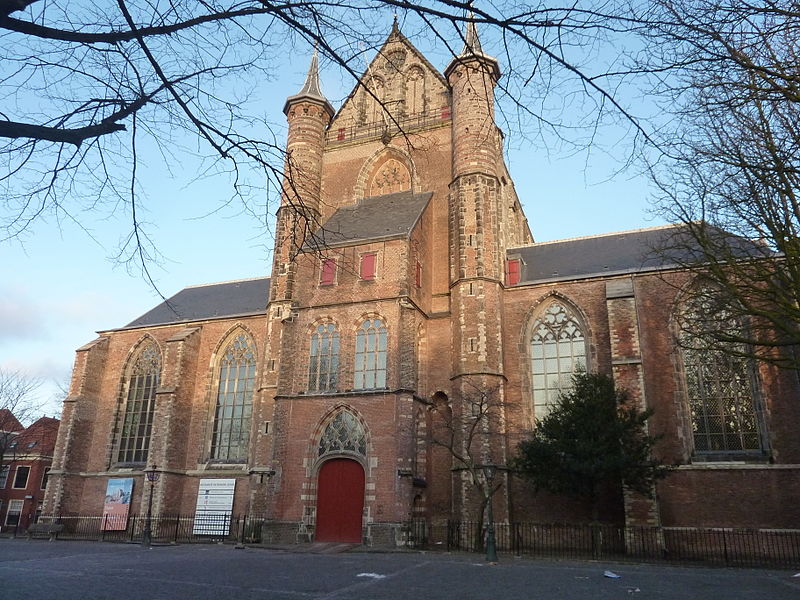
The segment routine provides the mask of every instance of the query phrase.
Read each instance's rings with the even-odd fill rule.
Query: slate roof
[[[355,205],[342,207],[333,214],[304,246],[303,250],[309,250],[348,245],[372,240],[398,238],[408,236],[432,197],[432,192],[413,194],[410,190],[396,193],[364,198]]]
[[[126,329],[157,325],[170,324],[228,317],[243,316],[265,313],[269,295],[270,277],[257,278],[187,287],[121,329]]]
[[[540,243],[508,250],[507,258],[522,258],[520,284],[568,280],[607,275],[615,275],[671,268],[700,259],[699,251],[693,251],[684,226],[680,225],[658,227]],[[730,236],[736,252],[743,256],[765,256],[769,249],[752,241],[717,230],[721,235]]]

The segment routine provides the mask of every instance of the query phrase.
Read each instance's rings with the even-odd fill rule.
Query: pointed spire
[[[497,59],[485,53],[482,48],[474,16],[474,12],[470,10],[468,21],[464,37],[465,42],[464,47],[459,55],[454,58],[445,70],[446,77],[456,64],[467,61],[471,59],[477,59],[488,64],[496,81],[500,76],[500,71]]]
[[[319,78],[318,55],[316,44],[315,46],[308,73],[304,84],[298,95],[309,95],[324,98],[321,90]]]
[[[465,44],[460,56],[484,55],[478,34],[476,25],[474,19],[474,14],[471,10],[466,32],[465,39]]]
[[[298,93],[287,98],[284,108],[284,113],[288,114],[289,105],[294,102],[303,99],[310,99],[322,103],[329,111],[332,116],[335,112],[330,102],[326,99],[321,90],[319,75],[318,53],[316,45],[315,45],[309,69],[304,84]]]

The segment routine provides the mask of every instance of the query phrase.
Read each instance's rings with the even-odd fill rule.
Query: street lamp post
[[[158,481],[160,474],[157,470],[157,467],[154,463],[149,469],[145,470],[146,479],[150,484],[150,490],[148,500],[146,519],[142,540],[142,545],[150,548],[152,539],[152,508],[154,489],[155,483]]]
[[[496,540],[494,524],[493,509],[493,485],[496,469],[496,465],[483,465],[483,469],[486,480],[489,495],[487,509],[487,535],[486,558],[487,562],[494,563],[498,562],[496,547]]]

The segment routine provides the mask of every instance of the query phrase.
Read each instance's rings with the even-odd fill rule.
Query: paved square
[[[479,555],[431,553],[394,553],[354,552],[332,555],[306,554],[260,549],[236,549],[231,546],[205,545],[163,546],[146,549],[136,545],[84,542],[54,542],[0,539],[0,598],[19,600],[125,600],[129,599],[198,600],[256,599],[295,600],[354,599],[513,600],[694,599],[713,600],[746,599],[783,600],[800,598],[800,577],[793,578],[795,571],[740,569],[721,569],[591,562],[522,560],[501,556],[500,565],[487,566]],[[605,578],[603,572],[608,569],[621,576],[617,579]]]

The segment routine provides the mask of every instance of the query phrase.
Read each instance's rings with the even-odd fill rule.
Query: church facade
[[[395,27],[356,87],[337,112],[321,93],[315,56],[303,89],[287,100],[287,177],[278,214],[272,276],[187,288],[123,328],[106,331],[77,351],[70,392],[65,404],[43,513],[53,515],[100,515],[114,479],[132,479],[131,512],[143,513],[151,489],[154,514],[194,514],[200,493],[211,479],[226,483],[232,513],[264,515],[271,540],[294,541],[300,533],[320,541],[398,543],[401,526],[410,520],[476,519],[477,502],[454,454],[464,445],[463,431],[450,448],[434,443],[435,405],[447,404],[456,423],[468,419],[478,398],[500,409],[484,425],[477,462],[507,465],[521,436],[544,415],[576,367],[607,373],[642,406],[654,408],[650,432],[663,435],[656,452],[675,469],[650,498],[621,493],[608,496],[604,520],[637,525],[800,528],[800,448],[795,431],[800,416],[794,375],[678,345],[675,320],[689,275],[651,254],[673,228],[654,228],[536,244],[503,159],[502,136],[494,121],[494,88],[501,74],[498,61],[483,52],[474,26],[468,27],[464,51],[440,73]],[[493,505],[496,521],[588,521],[587,506],[536,492],[504,471]],[[144,471],[157,471],[158,482],[147,484]]]

